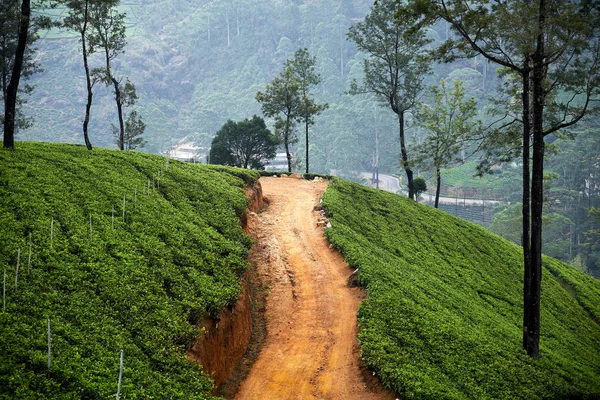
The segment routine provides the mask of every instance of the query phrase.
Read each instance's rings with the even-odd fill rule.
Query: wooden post
[[[51,369],[51,329],[50,320],[48,317],[47,322],[47,344],[48,350],[47,363],[48,373]]]
[[[28,275],[30,273],[31,257],[32,246],[31,233],[29,233],[29,247],[28,262],[28,266],[27,271]]]
[[[21,250],[19,246],[18,251],[17,262],[16,266],[15,283],[15,290],[17,287],[18,277],[20,266],[20,252]]]
[[[5,313],[6,305],[6,267],[4,270],[3,293],[3,313]]]
[[[124,354],[123,350],[121,350],[120,357],[120,368],[118,382],[118,386],[117,390],[116,399],[119,400],[120,396],[120,392],[121,388],[123,371],[123,364]]]
[[[482,218],[483,224],[485,227],[485,199],[486,198],[482,199]]]

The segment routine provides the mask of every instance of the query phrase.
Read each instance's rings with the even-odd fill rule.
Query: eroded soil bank
[[[340,254],[332,249],[324,236],[323,227],[317,227],[319,213],[314,210],[327,186],[327,182],[315,182],[289,178],[261,178],[260,183],[247,190],[252,210],[242,221],[245,229],[255,240],[251,253],[252,273],[245,277],[244,293],[233,309],[222,313],[219,320],[204,320],[205,336],[191,348],[188,356],[199,361],[212,376],[217,387],[224,383],[221,393],[229,397],[237,390],[234,398],[239,400],[254,399],[395,399],[394,394],[382,387],[379,381],[362,366],[357,338],[356,313],[363,295],[360,289],[348,287],[348,278],[352,272]],[[226,381],[243,356],[251,337],[251,327],[258,324],[251,316],[253,299],[250,292],[257,286],[266,299],[261,305],[265,309],[263,317],[266,322],[266,335],[261,336],[259,347],[253,342],[248,352],[259,353],[249,371],[248,359],[238,365],[233,379]],[[239,384],[240,367],[246,365],[247,377]],[[263,193],[269,205],[265,211],[257,215],[256,211],[263,208]],[[254,288],[248,284],[252,280]]]
[[[210,375],[214,381],[217,389],[231,374],[244,355],[251,338],[253,322],[251,313],[252,301],[250,280],[247,273],[242,282],[242,293],[240,298],[231,310],[227,310],[221,313],[218,319],[206,318],[199,322],[199,326],[204,328],[204,335],[195,343],[191,346],[187,353],[188,358],[198,361]],[[243,229],[249,234],[252,229],[252,224],[256,219],[252,217],[250,213],[255,213],[263,209],[263,194],[261,186],[258,181],[256,184],[245,189],[246,195],[249,199],[249,213],[241,217]]]

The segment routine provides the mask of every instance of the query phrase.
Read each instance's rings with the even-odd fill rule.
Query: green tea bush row
[[[600,282],[555,259],[544,258],[542,297],[541,361],[532,361],[521,348],[522,332],[522,249],[478,226],[396,195],[378,191],[336,178],[324,194],[323,203],[333,225],[325,232],[331,243],[342,252],[351,266],[359,269],[358,279],[369,295],[361,305],[358,314],[362,358],[380,377],[384,384],[406,399],[527,399],[600,398]]]
[[[167,172],[164,158],[140,153],[94,149],[91,153],[81,146],[19,142],[14,152],[0,151],[0,274],[7,273],[6,309],[0,316],[0,398],[105,399],[116,395],[120,352],[124,349],[124,370],[121,399],[175,398],[186,399],[211,398],[212,383],[197,364],[185,359],[185,349],[202,333],[195,323],[204,315],[214,316],[239,298],[241,276],[246,269],[250,240],[242,231],[239,220],[247,205],[243,187],[259,178],[255,173],[227,168],[182,163],[171,160]],[[50,372],[47,367],[47,319],[52,325],[52,362]],[[22,252],[18,286],[14,287],[16,261],[19,247]],[[28,274],[23,267],[31,239],[31,268]],[[125,201],[125,219],[121,212]]]

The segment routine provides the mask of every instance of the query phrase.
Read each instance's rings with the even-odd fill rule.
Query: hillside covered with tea
[[[336,178],[324,194],[323,203],[329,215],[332,228],[326,230],[327,237],[343,254],[351,266],[358,269],[358,281],[369,297],[361,304],[358,315],[362,358],[381,378],[384,384],[405,398],[418,399],[563,399],[567,398],[590,399],[600,397],[600,282],[555,259],[544,258],[541,307],[541,360],[533,361],[522,349],[522,308],[523,284],[522,249],[476,225],[396,195],[371,189]]]
[[[0,398],[103,399],[114,397],[117,392],[120,352],[125,353],[121,393],[122,398],[171,398],[202,399],[211,397],[212,384],[199,365],[185,359],[185,349],[202,333],[195,323],[203,316],[215,316],[239,297],[241,276],[246,269],[250,239],[241,231],[240,218],[248,204],[242,187],[258,178],[254,172],[173,162],[154,155],[99,149],[89,152],[83,146],[19,143],[16,150],[0,152],[0,272],[4,276],[5,295],[0,324]]]

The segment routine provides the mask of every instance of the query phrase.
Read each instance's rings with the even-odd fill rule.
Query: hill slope
[[[242,186],[258,178],[254,173],[172,162],[166,171],[165,159],[147,154],[96,149],[90,153],[82,146],[18,143],[16,152],[0,151],[0,275],[6,269],[6,310],[0,317],[0,398],[109,398],[117,392],[120,349],[124,350],[124,375],[121,393],[126,398],[208,398],[212,385],[199,366],[184,359],[184,350],[201,332],[194,324],[203,314],[215,315],[239,296],[239,276],[246,270],[246,259],[250,242],[241,229],[239,219],[247,205]],[[48,318],[51,325],[51,369],[47,371],[47,334]],[[21,268],[16,280],[17,262]]]
[[[368,290],[368,298],[359,309],[360,339],[363,359],[381,377],[384,384],[408,398],[433,399],[600,398],[600,283],[565,264],[549,258],[544,260],[542,292],[542,313],[541,362],[532,362],[521,349],[522,255],[520,248],[475,225],[392,194],[377,191],[336,179],[324,194],[323,202],[334,226],[326,231],[329,240],[342,252],[349,263],[359,269],[359,282]]]

